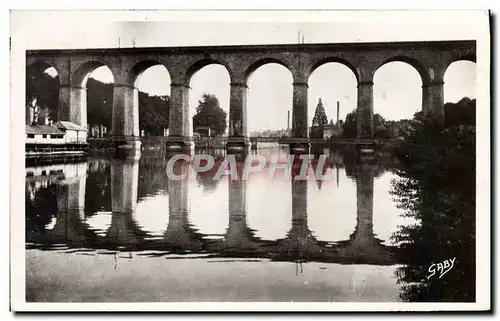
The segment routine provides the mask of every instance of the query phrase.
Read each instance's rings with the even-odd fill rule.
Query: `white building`
[[[59,121],[54,124],[56,128],[65,134],[64,141],[65,139],[65,143],[82,143],[82,144],[86,143],[87,137],[87,130],[85,127],[66,121]]]
[[[65,144],[65,133],[57,128],[52,126],[46,125],[26,125],[25,129],[26,139],[26,144]]]

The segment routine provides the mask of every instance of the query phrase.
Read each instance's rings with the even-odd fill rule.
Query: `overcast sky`
[[[75,16],[57,12],[49,14],[24,14],[30,22],[22,26],[22,32],[30,35],[28,43],[29,48],[88,48],[161,46],[265,44],[296,43],[299,30],[304,36],[305,43],[331,43],[342,42],[471,39],[469,28],[464,23],[436,22],[426,24],[409,22],[404,17],[397,22],[381,18],[368,23],[345,21],[327,22],[203,22],[170,21],[112,22],[108,16],[101,18],[88,13]],[[248,131],[277,128],[286,128],[287,111],[292,109],[292,75],[284,66],[269,64],[261,67],[249,78],[248,109]],[[421,109],[421,79],[415,69],[405,63],[393,62],[382,67],[376,72],[374,80],[374,111],[391,120],[408,118]],[[356,107],[357,86],[355,77],[347,67],[336,63],[329,63],[318,68],[309,78],[309,125],[312,121],[318,99],[322,98],[328,118],[336,119],[336,102],[340,101],[340,118],[344,119],[346,114]],[[190,109],[192,114],[203,92],[215,94],[219,99],[222,108],[229,113],[229,76],[225,68],[219,65],[209,65],[197,72],[190,81]],[[475,98],[476,67],[472,62],[456,62],[450,66],[445,76],[445,101],[455,102],[465,96]],[[170,93],[170,78],[164,66],[155,66],[147,70],[139,79],[138,88],[151,94],[162,95]],[[90,77],[107,82],[113,81],[110,72],[104,67],[95,71]]]

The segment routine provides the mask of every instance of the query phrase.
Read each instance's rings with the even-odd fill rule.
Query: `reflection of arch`
[[[245,72],[244,77],[245,84],[248,84],[248,80],[251,76],[256,70],[264,65],[271,63],[275,63],[280,65],[284,67],[289,70],[291,75],[293,73],[292,72],[290,68],[287,64],[280,60],[275,58],[264,58],[256,61],[251,64],[250,65]]]
[[[380,68],[389,63],[394,62],[403,62],[411,66],[416,69],[420,76],[421,77],[422,85],[428,85],[430,82],[430,77],[428,72],[424,65],[419,61],[413,58],[405,56],[395,56],[386,60],[375,69],[374,74],[375,75]]]
[[[87,76],[91,73],[96,69],[103,66],[106,66],[110,71],[114,80],[116,79],[115,75],[114,75],[112,70],[105,64],[101,62],[97,61],[87,61],[79,66],[73,73],[71,77],[71,83],[72,87],[85,87],[85,83]]]
[[[197,61],[190,66],[187,70],[185,74],[185,79],[184,77],[185,84],[189,86],[192,77],[196,72],[209,65],[214,64],[220,65],[224,66],[228,73],[230,78],[230,82],[231,82],[233,78],[232,74],[233,75],[232,71],[229,66],[225,62],[207,58],[206,59],[202,59]]]
[[[148,69],[151,67],[160,65],[164,67],[169,75],[170,78],[170,73],[165,65],[157,61],[153,60],[144,60],[135,64],[130,70],[127,77],[127,83],[136,87],[141,75]]]
[[[342,58],[338,57],[327,57],[329,58],[322,59],[312,64],[310,68],[309,69],[309,77],[313,74],[315,70],[325,64],[330,63],[339,63],[349,68],[353,73],[355,77],[357,82],[359,82],[359,75],[356,69],[353,64],[346,60]]]

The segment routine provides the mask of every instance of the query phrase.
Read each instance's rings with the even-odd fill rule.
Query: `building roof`
[[[67,121],[58,121],[53,125],[60,129],[72,130],[79,131],[87,131],[87,129],[86,128],[71,122]]]
[[[25,130],[26,134],[63,134],[65,133],[59,130],[59,129],[53,126],[45,125],[26,125]]]

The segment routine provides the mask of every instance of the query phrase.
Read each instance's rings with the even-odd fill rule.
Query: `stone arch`
[[[327,57],[313,63],[312,63],[308,69],[307,79],[308,77],[308,79],[315,70],[325,64],[330,63],[339,63],[349,68],[353,73],[356,78],[356,79],[359,84],[359,73],[358,71],[352,63],[345,59],[338,57]]]
[[[204,67],[209,65],[214,64],[222,65],[227,71],[229,75],[231,82],[233,79],[233,73],[231,69],[227,63],[226,62],[210,58],[203,58],[191,64],[187,69],[185,73],[184,80],[184,85],[189,86],[192,76],[198,71]]]
[[[374,71],[372,80],[373,82],[373,103],[374,115],[373,119],[374,135],[378,138],[388,137],[388,131],[382,132],[377,132],[377,128],[383,118],[387,121],[398,121],[401,119],[411,119],[417,113],[425,110],[425,100],[424,93],[425,89],[432,80],[425,75],[430,75],[422,66],[418,66],[415,61],[404,59],[392,59],[387,61]],[[405,79],[404,83],[400,80]]]
[[[452,62],[447,65],[443,75],[443,103],[454,103],[459,101],[464,98],[475,99],[477,94],[477,78],[476,74],[477,70],[477,65],[475,61],[471,59],[461,59],[461,57],[455,57],[459,59],[453,59]]]
[[[102,62],[94,60],[90,60],[83,63],[78,66],[71,75],[71,86],[76,88],[84,86],[84,82],[86,79],[86,77],[96,69],[105,65],[110,71],[114,80],[116,80],[116,75],[113,73],[113,69],[106,64]]]
[[[159,61],[147,59],[148,60],[142,60],[134,64],[130,70],[129,71],[127,77],[127,84],[128,84],[133,87],[136,87],[141,75],[148,69],[151,67],[160,65],[165,67],[170,77],[170,71],[169,71],[167,66]]]
[[[59,76],[60,72],[57,65],[57,64],[49,62],[45,60],[37,60],[29,64],[27,64],[26,69],[29,70],[33,70],[39,73],[41,73],[50,68],[54,68]]]
[[[474,63],[477,63],[475,53],[464,53],[466,54],[461,54],[455,55],[448,60],[444,69],[443,77],[445,75],[448,70],[450,66],[456,62],[462,61],[466,61]]]
[[[429,73],[427,69],[424,64],[420,61],[414,58],[406,56],[400,55],[396,56],[394,56],[387,59],[375,68],[373,75],[382,67],[387,64],[393,62],[403,62],[410,65],[411,66],[416,69],[416,70],[419,74],[421,78],[422,84],[424,86],[428,85],[431,81]]]
[[[264,65],[271,63],[275,63],[280,65],[288,69],[292,75],[293,78],[293,74],[292,70],[289,65],[281,60],[275,58],[269,57],[265,58],[259,59],[251,63],[247,69],[245,70],[244,77],[244,82],[247,86],[248,84],[248,80],[251,76],[256,70]]]

